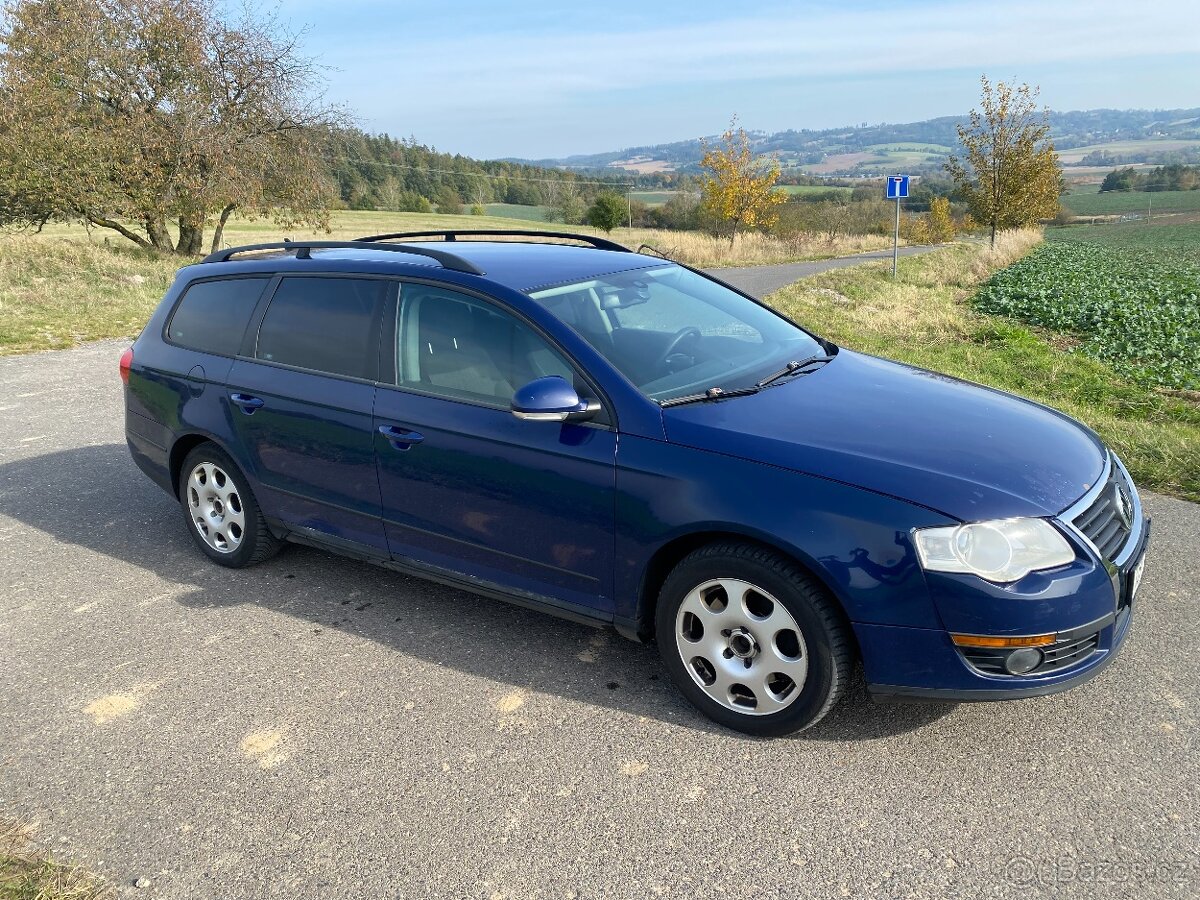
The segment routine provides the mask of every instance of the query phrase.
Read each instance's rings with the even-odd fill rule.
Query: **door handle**
[[[234,393],[230,395],[231,402],[240,407],[245,414],[250,415],[256,410],[261,408],[265,405],[262,399],[250,395],[239,393]]]
[[[383,425],[378,428],[378,432],[386,438],[394,449],[402,451],[410,449],[414,445],[424,440],[424,436],[418,432],[391,425]]]

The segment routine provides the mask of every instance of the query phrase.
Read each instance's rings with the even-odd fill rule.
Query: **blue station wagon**
[[[523,232],[422,232],[232,248],[185,267],[122,362],[128,444],[138,467],[179,501],[188,532],[212,562],[234,568],[262,562],[288,541],[311,545],[656,643],[677,688],[704,714],[729,728],[764,737],[795,732],[820,721],[844,691],[858,660],[874,695],[996,701],[1057,692],[1094,676],[1113,660],[1129,629],[1149,534],[1138,493],[1120,460],[1086,427],[1051,409],[1008,394],[836,346],[708,274],[595,237]]]

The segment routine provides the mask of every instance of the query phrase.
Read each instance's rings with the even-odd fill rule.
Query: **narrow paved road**
[[[1195,898],[1200,892],[1200,724],[1199,506],[1147,496],[1156,531],[1132,636],[1121,658],[1100,677],[1068,694],[1002,704],[876,706],[858,688],[816,729],[792,740],[754,741],[715,727],[691,710],[671,687],[654,651],[611,635],[297,546],[259,567],[235,573],[210,564],[192,547],[176,504],[135,470],[124,445],[117,364],[121,341],[0,360],[0,816],[34,822],[55,854],[100,870],[132,898],[526,898],[1065,897]]]
[[[799,279],[827,271],[882,260],[892,260],[892,250],[885,250],[815,261],[766,266],[718,268],[707,270],[713,275],[756,297],[760,298]],[[926,253],[938,248],[929,246],[899,247],[899,255],[905,257]]]

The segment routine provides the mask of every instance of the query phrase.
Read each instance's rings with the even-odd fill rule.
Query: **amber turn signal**
[[[966,647],[1001,648],[1036,647],[1051,645],[1056,641],[1056,634],[1050,634],[1012,637],[962,634],[951,634],[952,640],[957,646]]]

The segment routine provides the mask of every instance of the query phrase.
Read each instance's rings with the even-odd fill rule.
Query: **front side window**
[[[384,280],[340,277],[292,277],[282,279],[270,302],[259,330],[256,358],[342,376],[374,379],[378,354],[377,323],[389,287],[395,290],[395,283]]]
[[[256,305],[270,279],[265,277],[231,278],[194,283],[189,286],[172,315],[166,335],[172,342],[188,348],[219,355],[232,356],[238,353],[247,327]]]
[[[507,408],[518,388],[539,377],[556,374],[574,382],[573,368],[558,352],[520,320],[489,303],[441,287],[407,283],[401,289],[398,329],[398,384],[427,393]]]
[[[715,387],[728,391],[747,387],[793,360],[803,359],[822,353],[822,347],[812,336],[764,307],[704,277],[671,264],[624,272],[531,292],[530,296],[575,330],[652,400],[662,401]]]

